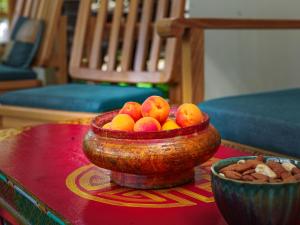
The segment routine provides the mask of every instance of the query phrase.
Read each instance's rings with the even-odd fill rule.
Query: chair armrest
[[[204,18],[171,18],[159,20],[156,24],[156,29],[159,35],[164,38],[173,37],[178,37],[181,48],[181,91],[183,102],[192,102],[197,103],[204,100],[204,45],[204,31],[208,29],[284,29],[300,29],[300,20],[250,19],[226,19]]]
[[[165,19],[159,20],[156,24],[156,28],[158,32],[161,37],[181,37],[186,29],[196,28],[205,30],[206,29],[300,29],[300,20],[286,20],[264,19],[226,19],[204,18],[171,18],[169,19]]]

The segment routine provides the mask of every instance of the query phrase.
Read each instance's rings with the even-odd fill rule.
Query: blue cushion
[[[31,79],[36,79],[37,76],[33,70],[25,68],[19,68],[2,65],[0,63],[0,81],[18,80]]]
[[[199,105],[202,110],[210,115],[212,122],[220,132],[223,139],[225,139],[252,146],[291,156],[300,157],[300,89],[294,89],[263,93],[230,97],[212,100],[207,101]]]
[[[24,23],[26,22],[27,18],[22,16],[21,16],[19,17],[18,17],[16,22],[11,32],[10,38],[11,40],[15,40],[18,32],[21,28]]]
[[[30,65],[31,61],[31,60],[32,59],[28,60],[30,56],[32,49],[34,45],[31,43],[22,42],[18,41],[10,41],[7,45],[5,51],[5,52],[2,58],[2,63],[5,65],[13,67],[26,68]]]
[[[132,101],[143,102],[148,96],[155,95],[162,95],[160,90],[153,88],[141,88],[128,86],[128,87],[101,85],[77,84],[67,84],[65,85],[56,85],[10,92],[5,93],[0,96],[0,103],[10,105],[30,107],[61,110],[83,112],[93,112],[91,113],[103,112],[119,108],[127,101]]]
[[[43,20],[37,20],[24,17],[19,17],[12,31],[11,37],[11,41],[7,45],[4,53],[1,60],[3,64],[10,66],[28,68],[32,62],[37,52],[42,39],[42,36],[45,24]]]

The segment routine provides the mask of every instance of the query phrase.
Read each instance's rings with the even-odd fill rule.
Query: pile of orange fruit
[[[163,98],[159,96],[149,96],[142,104],[142,105],[136,102],[128,102],[124,104],[124,105],[117,115],[113,118],[111,122],[105,124],[102,128],[105,129],[117,130],[126,131],[131,131],[142,132],[140,131],[150,132],[164,130],[171,130],[195,125],[199,124],[204,121],[204,116],[200,109],[196,105],[189,103],[185,103],[179,106],[176,112],[174,119],[170,117],[170,106],[167,101]]]

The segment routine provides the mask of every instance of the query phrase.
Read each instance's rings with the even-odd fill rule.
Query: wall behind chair
[[[206,89],[205,94],[207,99],[225,96],[273,90],[296,87],[300,87],[300,30],[254,31],[236,31],[212,30],[206,32],[205,39],[205,81]],[[190,0],[190,17],[197,17],[236,18],[271,18],[294,19],[300,19],[300,0],[194,0]]]

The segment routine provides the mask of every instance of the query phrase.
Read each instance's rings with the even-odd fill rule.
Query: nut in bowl
[[[215,199],[218,207],[228,224],[233,225],[239,225],[243,224],[252,225],[296,225],[300,224],[300,180],[298,175],[300,166],[300,162],[296,160],[292,160],[278,157],[267,156],[263,157],[247,156],[249,157],[240,157],[221,160],[212,166],[212,187]]]
[[[209,123],[209,117],[203,113],[203,121],[199,124],[193,126],[182,128],[175,127],[172,129],[162,130],[159,125],[153,126],[161,129],[157,131],[149,125],[151,122],[149,114],[145,115],[147,121],[137,122],[137,131],[130,131],[107,129],[102,127],[111,121],[120,112],[116,110],[96,117],[93,121],[90,129],[86,135],[84,141],[84,153],[91,162],[100,167],[111,170],[111,177],[112,181],[119,185],[127,187],[142,189],[150,189],[167,188],[186,183],[190,181],[194,178],[194,167],[206,161],[214,155],[220,143],[220,136],[216,129]],[[170,118],[175,117],[177,107],[171,107],[169,114]],[[140,131],[144,129],[148,129],[151,131]]]

